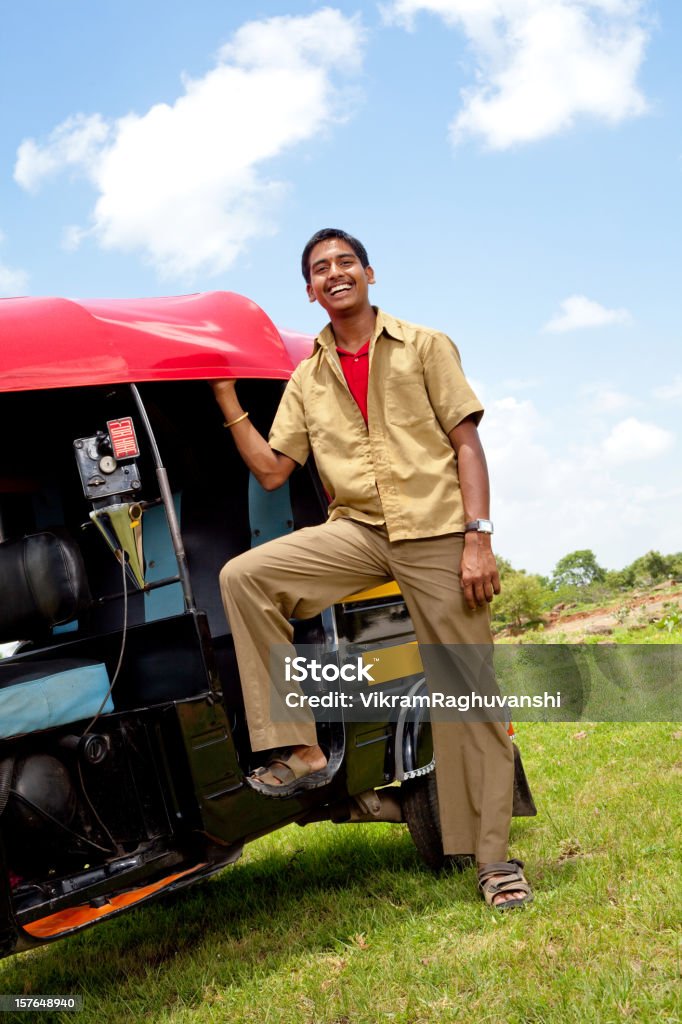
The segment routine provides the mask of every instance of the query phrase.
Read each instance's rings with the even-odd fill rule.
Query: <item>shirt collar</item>
[[[401,323],[379,308],[373,307],[376,315],[375,328],[370,341],[374,343],[383,333],[399,341],[405,342],[404,332]],[[315,339],[313,349],[313,355],[320,348],[328,350],[335,350],[336,346],[334,334],[331,322],[329,322]]]

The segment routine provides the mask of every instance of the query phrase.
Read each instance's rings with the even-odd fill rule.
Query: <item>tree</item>
[[[607,570],[605,577],[605,584],[610,590],[621,591],[633,588],[635,584],[635,576],[631,566],[629,566],[621,570]]]
[[[568,554],[559,560],[552,574],[552,585],[555,590],[563,586],[585,587],[596,582],[603,582],[606,577],[605,570],[598,565],[594,553],[588,549],[583,549]]]
[[[496,553],[495,557],[499,575],[501,580],[504,580],[508,575],[516,572],[517,570],[513,569],[510,561]]]
[[[634,585],[649,586],[675,575],[676,555],[664,556],[657,551],[649,551],[629,565],[626,570],[630,575]]]
[[[518,629],[526,623],[537,620],[541,618],[545,601],[545,592],[540,577],[533,575],[528,575],[523,571],[513,571],[505,574],[502,592],[493,602],[493,614],[495,619],[501,623],[511,625]]]

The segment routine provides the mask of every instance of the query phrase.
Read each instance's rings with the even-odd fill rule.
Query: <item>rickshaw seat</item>
[[[51,627],[64,624],[76,618],[80,612],[89,607],[92,601],[82,556],[76,542],[62,529],[44,531],[0,543],[0,642],[31,639],[47,635]]]
[[[46,530],[0,544],[0,642],[47,639],[52,627],[70,622],[90,606],[92,601],[82,556],[76,542],[62,530]],[[43,656],[36,660],[31,653],[0,661],[0,737],[5,738],[77,721],[95,715],[107,696],[103,711],[113,711],[106,666],[100,662],[82,659],[60,659],[55,647],[55,657]]]

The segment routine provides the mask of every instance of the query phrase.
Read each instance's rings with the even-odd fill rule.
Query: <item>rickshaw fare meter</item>
[[[143,505],[138,501],[141,483],[136,460],[140,453],[131,416],[118,419],[107,421],[106,431],[98,430],[93,436],[77,439],[73,442],[78,467],[85,496],[94,506],[89,518],[98,529],[117,560],[123,564],[128,577],[137,589],[145,588],[145,564],[142,537],[142,521]]]
[[[74,441],[74,449],[85,496],[98,508],[114,495],[124,495],[139,492],[141,484],[135,459],[139,456],[139,449],[131,416],[108,421],[106,431],[99,430],[91,437],[79,438]]]

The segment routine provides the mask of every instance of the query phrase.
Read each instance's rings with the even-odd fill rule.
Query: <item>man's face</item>
[[[310,302],[317,301],[332,317],[334,313],[347,314],[364,309],[368,304],[368,286],[374,283],[374,272],[370,266],[363,268],[359,259],[349,244],[340,239],[333,238],[318,243],[311,252],[309,259],[311,281],[306,287]]]

